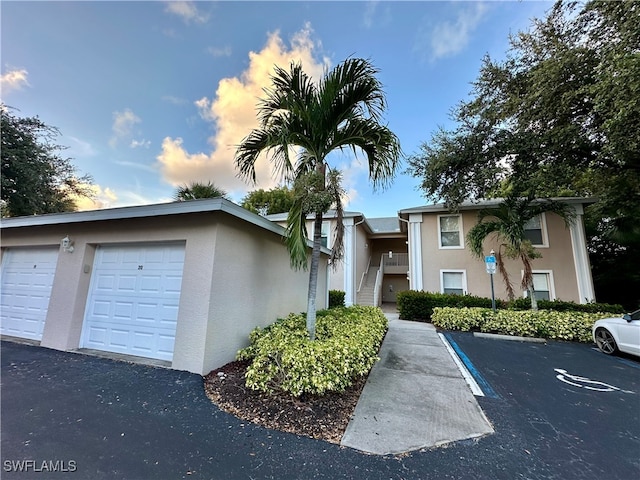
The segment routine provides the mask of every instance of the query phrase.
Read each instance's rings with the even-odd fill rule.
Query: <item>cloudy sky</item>
[[[60,144],[70,147],[66,152],[80,172],[94,178],[96,199],[82,204],[82,208],[102,208],[170,201],[176,186],[195,181],[211,181],[228,192],[232,200],[239,201],[249,190],[277,186],[267,159],[260,163],[257,187],[238,179],[232,163],[236,145],[256,126],[256,104],[276,64],[287,67],[292,60],[301,61],[305,70],[315,77],[350,56],[368,58],[379,70],[389,104],[385,120],[399,138],[404,154],[411,155],[440,126],[450,126],[449,110],[468,95],[484,55],[502,59],[508,47],[508,35],[530,28],[531,18],[542,16],[553,5],[549,2],[453,2],[313,1],[250,2],[232,1],[209,2],[33,2],[1,1],[1,101],[17,109],[20,116],[39,116],[44,122],[61,130]],[[349,198],[348,210],[362,211],[369,217],[394,216],[399,209],[425,204],[416,179],[401,172],[385,191],[373,191],[369,184],[364,158],[345,154],[332,156],[331,164],[342,169]]]

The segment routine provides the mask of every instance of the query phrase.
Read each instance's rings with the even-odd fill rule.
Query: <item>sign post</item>
[[[492,309],[495,313],[496,309],[494,286],[493,276],[496,271],[496,258],[492,249],[490,255],[485,257],[486,272],[490,275],[491,293],[492,305]]]

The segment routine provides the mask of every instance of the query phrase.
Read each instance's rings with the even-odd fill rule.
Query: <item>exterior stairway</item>
[[[360,290],[357,294],[357,298],[356,301],[358,305],[370,306],[374,306],[374,292],[376,276],[380,267],[371,265],[368,273],[364,280]]]

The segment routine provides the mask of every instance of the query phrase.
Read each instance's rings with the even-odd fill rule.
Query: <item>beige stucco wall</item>
[[[250,226],[234,218],[226,217],[218,225],[211,289],[209,315],[210,319],[206,335],[206,351],[203,358],[202,373],[207,372],[234,359],[238,349],[248,345],[247,333],[257,326],[265,326],[289,313],[306,311],[309,271],[293,271],[290,266],[288,253],[280,237],[276,235],[261,235],[258,227]],[[316,308],[327,308],[326,278],[327,268],[327,256],[322,254],[319,271]]]
[[[367,231],[362,223],[355,227],[356,234],[355,235],[355,251],[356,255],[355,268],[355,288],[356,294],[361,282],[364,274],[368,266],[371,253],[371,243]]]
[[[409,281],[406,274],[385,275],[383,280],[382,291],[382,302],[396,302],[397,293],[401,291],[405,291],[409,289]]]
[[[406,237],[404,238],[395,238],[373,239],[372,265],[379,265],[382,255],[388,255],[389,251],[400,253],[408,253],[408,247],[406,243]]]
[[[424,291],[441,292],[440,270],[466,270],[467,293],[475,295],[489,297],[491,292],[489,275],[486,273],[484,260],[473,257],[466,245],[461,249],[440,249],[438,242],[438,214],[424,213],[421,228],[421,235]],[[561,218],[554,214],[545,214],[548,239],[548,247],[536,247],[543,257],[533,261],[533,270],[551,270],[555,289],[555,298],[570,301],[580,302],[578,290],[569,229]],[[521,261],[506,259],[506,264],[516,295],[523,295],[520,287],[522,266]],[[477,211],[462,211],[463,232],[465,237],[470,229],[477,223]],[[500,275],[496,274],[494,278],[496,297],[507,299],[506,289]],[[488,255],[492,248],[497,252],[500,245],[491,236],[484,242],[484,252]]]
[[[216,212],[31,227],[6,228],[2,230],[2,248],[59,245],[61,238],[67,235],[75,242],[73,254],[60,251],[41,345],[60,350],[74,350],[79,347],[96,245],[162,242],[179,242],[185,244],[185,257],[172,368],[203,374],[233,359],[236,350],[246,344],[249,332],[256,326],[272,323],[277,317],[306,309],[308,272],[290,270],[288,253],[280,235],[256,226],[223,212]],[[322,255],[317,300],[318,309],[326,307],[326,255]]]

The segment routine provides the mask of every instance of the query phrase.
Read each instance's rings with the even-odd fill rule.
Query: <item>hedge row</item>
[[[345,292],[338,290],[329,290],[329,303],[328,308],[345,307]]]
[[[374,307],[354,306],[349,308],[340,307],[318,312],[316,327],[316,341],[309,340],[306,329],[306,320],[304,314],[290,314],[286,319],[280,319],[265,329],[256,328],[250,335],[250,346],[238,352],[237,358],[251,360],[245,376],[247,388],[268,393],[285,392],[297,397],[306,394],[323,394],[330,391],[342,391],[353,383],[357,377],[367,374],[377,359],[377,354],[387,328],[387,321],[381,310]]]
[[[471,307],[491,308],[491,298],[468,295],[462,295],[435,293],[419,291],[404,291],[397,294],[397,305],[401,319],[427,321],[431,320],[434,308],[439,307],[473,308]],[[538,306],[540,310],[569,311],[592,313],[604,312],[625,313],[622,305],[616,305],[596,303],[579,304],[572,302],[557,300],[552,301],[544,300],[538,300]],[[497,309],[529,310],[531,306],[530,299],[526,298],[519,298],[510,303],[496,298],[496,305]]]
[[[435,307],[431,319],[434,325],[441,329],[468,331],[472,330],[489,333],[495,333],[527,337],[538,337],[556,340],[576,341],[590,343],[592,339],[591,329],[597,319],[614,316],[617,313],[607,312],[590,313],[586,312],[574,312],[543,310],[536,311],[526,310],[499,310],[494,313],[492,309],[482,308],[465,308]]]

